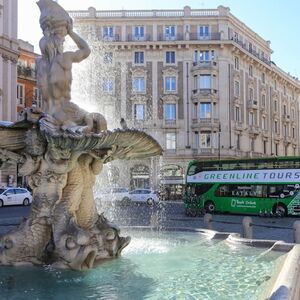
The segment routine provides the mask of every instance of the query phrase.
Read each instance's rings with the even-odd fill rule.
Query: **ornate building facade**
[[[141,128],[158,140],[164,149],[163,158],[120,165],[110,166],[112,174],[121,173],[114,182],[124,186],[157,188],[160,184],[166,184],[171,198],[179,194],[188,162],[193,159],[200,159],[299,155],[299,106],[300,82],[276,66],[271,59],[270,42],[265,40],[230,13],[229,8],[220,6],[216,9],[192,9],[187,6],[180,10],[145,10],[97,11],[93,8],[83,11],[70,11],[76,28],[89,42],[93,51],[85,70],[81,70],[73,83],[88,100],[92,101],[107,118],[111,128],[119,127],[119,119],[124,118],[128,126]]]
[[[0,120],[13,121],[17,119],[17,69],[18,53],[17,26],[17,0],[0,0]],[[16,184],[16,168],[12,167],[4,171],[0,171],[0,185]]]

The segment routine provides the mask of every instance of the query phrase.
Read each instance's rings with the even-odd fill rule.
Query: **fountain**
[[[105,118],[100,114],[86,112],[71,101],[72,64],[84,60],[91,53],[88,44],[73,31],[71,17],[53,0],[39,0],[41,15],[40,22],[44,35],[40,42],[42,56],[37,60],[38,83],[44,102],[43,110],[33,108],[22,110],[19,122],[0,122],[0,164],[2,168],[11,163],[18,164],[20,173],[27,176],[29,184],[33,191],[33,202],[30,216],[14,230],[0,237],[0,292],[3,299],[66,299],[66,292],[68,298],[83,299],[237,299],[297,299],[299,292],[297,286],[299,275],[298,264],[300,257],[300,250],[298,246],[281,242],[249,240],[240,238],[237,234],[223,233],[201,229],[173,228],[169,231],[160,231],[159,216],[152,215],[151,222],[156,228],[123,228],[128,237],[121,237],[118,227],[109,222],[102,214],[98,215],[92,191],[96,175],[101,172],[103,165],[117,159],[133,159],[161,155],[162,149],[153,138],[141,131],[128,128],[122,119],[122,128],[108,132]],[[71,52],[63,52],[63,43],[67,35],[74,41],[78,49]],[[119,256],[123,249],[123,256],[116,260],[109,260]],[[133,237],[131,244],[125,249],[130,241],[129,235]],[[43,266],[35,269],[27,265]],[[86,272],[72,272],[72,270],[86,270]]]
[[[89,56],[90,50],[86,42],[73,31],[72,19],[60,5],[51,0],[41,0],[37,3],[41,11],[40,24],[43,31],[43,36],[40,41],[41,55],[37,60],[37,73],[38,85],[42,93],[43,101],[43,111],[32,108],[22,110],[19,122],[12,123],[2,122],[0,133],[0,151],[2,164],[13,162],[19,164],[19,173],[28,176],[28,181],[33,193],[33,203],[30,215],[17,229],[1,237],[0,246],[0,261],[2,265],[17,265],[28,263],[37,265],[50,264],[58,267],[79,270],[90,268],[105,259],[119,256],[123,248],[128,245],[130,237],[119,237],[119,229],[108,221],[103,215],[98,215],[92,191],[96,175],[100,173],[104,164],[116,159],[131,159],[161,155],[161,147],[153,138],[143,132],[126,128],[108,132],[105,118],[100,114],[86,112],[71,101],[72,64],[80,62]],[[63,52],[63,44],[67,35],[72,39],[78,48],[76,51]]]

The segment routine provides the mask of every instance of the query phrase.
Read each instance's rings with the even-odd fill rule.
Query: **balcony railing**
[[[18,65],[17,70],[17,72],[18,76],[22,76],[27,77],[36,78],[36,73],[35,69],[32,69],[34,68]]]
[[[198,41],[204,40],[202,41],[211,40],[220,40],[221,38],[221,36],[219,32],[214,32],[204,36],[202,36],[198,33],[193,32],[189,34],[189,40],[200,40]]]
[[[152,36],[149,34],[147,34],[143,36],[137,36],[133,34],[128,34],[127,37],[127,41],[131,42],[136,41],[136,42],[151,41],[153,40]]]
[[[99,37],[99,40],[111,42],[120,41],[120,37],[119,34],[116,34],[111,36],[107,35],[103,35]]]
[[[269,65],[271,65],[271,61],[263,56],[259,54],[259,53],[252,49],[248,47],[247,48],[247,44],[240,40],[234,37],[231,37],[230,40],[234,41],[236,43],[241,47],[251,54],[256,57],[260,60]]]
[[[180,34],[178,33],[174,36],[163,34],[159,34],[158,37],[158,41],[178,41],[183,40],[183,34]]]
[[[258,106],[258,101],[256,100],[248,100],[248,108],[257,108]]]
[[[193,62],[193,67],[208,68],[215,67],[217,66],[217,62],[215,61],[195,61],[197,62]]]
[[[193,93],[194,95],[198,94],[203,95],[207,95],[216,94],[217,92],[217,90],[215,89],[205,88],[202,88],[198,89],[193,89]]]

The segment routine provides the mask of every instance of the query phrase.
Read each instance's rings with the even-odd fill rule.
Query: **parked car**
[[[97,194],[96,199],[99,199],[100,201],[107,202],[119,202],[122,204],[127,204],[128,202],[128,197],[129,193],[127,188],[119,187],[114,187],[116,188],[111,188],[102,190],[98,193]]]
[[[0,207],[2,207],[8,205],[22,205],[27,206],[31,204],[32,202],[32,196],[30,192],[26,189],[24,188],[20,188],[9,187],[5,188],[0,188]]]
[[[137,189],[130,191],[128,196],[130,201],[137,202],[145,202],[149,205],[153,205],[154,203],[159,202],[159,199],[156,193],[153,191],[149,189]]]

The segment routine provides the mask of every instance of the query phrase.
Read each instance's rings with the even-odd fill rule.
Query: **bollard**
[[[300,221],[295,221],[293,225],[294,235],[294,243],[300,243]]]
[[[207,213],[205,214],[203,219],[205,228],[208,229],[212,230],[212,214]]]
[[[252,239],[253,235],[252,222],[252,218],[250,217],[244,217],[242,222],[243,230],[243,234],[242,232],[243,237],[248,239]]]

